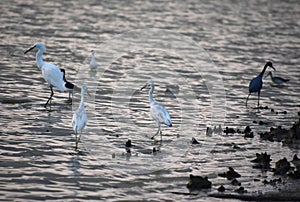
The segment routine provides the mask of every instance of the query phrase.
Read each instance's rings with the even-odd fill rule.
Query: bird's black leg
[[[251,94],[251,92],[250,92],[247,97],[246,100],[246,108],[247,106],[248,99]]]
[[[44,106],[46,108],[49,102],[49,100],[50,102],[54,94],[52,87],[53,86],[50,86],[51,92],[50,98],[49,98]]]
[[[156,133],[151,137],[151,139],[155,139],[154,138],[160,131],[160,124],[158,124],[158,129]]]

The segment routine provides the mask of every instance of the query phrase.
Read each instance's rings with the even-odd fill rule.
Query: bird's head
[[[81,91],[84,95],[85,91],[89,96],[91,96],[86,86],[87,85],[82,85],[81,90]]]
[[[140,89],[143,90],[145,88],[154,88],[154,84],[152,80],[150,80]]]
[[[33,46],[26,50],[24,53],[25,54],[34,49],[35,48],[37,48],[41,50],[41,51],[45,51],[45,47],[42,43],[38,42],[36,42]]]
[[[91,50],[92,55],[96,54],[95,53],[95,51],[93,50]]]
[[[270,67],[274,69],[276,72],[276,70],[271,61],[268,61],[265,66]]]

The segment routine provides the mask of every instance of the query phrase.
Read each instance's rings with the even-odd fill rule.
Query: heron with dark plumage
[[[276,71],[276,70],[273,66],[272,62],[268,61],[265,65],[261,73],[256,77],[251,80],[249,86],[249,93],[246,99],[246,107],[247,105],[247,104],[249,97],[252,93],[257,92],[258,94],[258,106],[259,108],[260,94],[263,84],[263,80],[262,82],[263,76],[267,68],[270,67]]]
[[[51,100],[54,94],[53,90],[53,86],[54,87],[58,88],[61,92],[68,91],[69,93],[69,99],[70,97],[70,93],[72,93],[75,86],[75,85],[67,81],[65,77],[65,70],[60,68],[52,63],[44,62],[42,57],[45,50],[45,46],[41,43],[37,42],[30,48],[23,53],[25,54],[35,48],[38,48],[38,52],[36,54],[36,59],[37,65],[42,72],[43,78],[47,81],[51,91],[51,94],[49,98],[45,104],[44,107],[46,107]]]

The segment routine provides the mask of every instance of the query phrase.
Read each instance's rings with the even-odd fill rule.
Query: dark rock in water
[[[253,166],[253,168],[266,169],[270,169],[270,163],[272,160],[269,155],[265,152],[266,153],[260,153],[262,154],[256,153],[256,159],[250,161],[257,164],[257,165]]]
[[[274,128],[272,127],[270,128],[270,132],[265,132],[267,133],[260,134],[260,136],[262,139],[266,139],[272,141],[279,141],[279,142],[284,140],[288,132],[288,130],[286,129],[282,129],[281,126],[276,127],[278,128]]]
[[[229,180],[233,180],[233,179],[241,177],[241,175],[235,171],[232,167],[229,167],[229,171],[228,171],[225,173],[218,174],[218,176],[223,177],[225,177]]]
[[[280,160],[275,163],[274,174],[279,175],[285,175],[291,168],[290,164],[285,157],[284,158]]]
[[[244,189],[244,187],[239,187],[238,189],[234,190],[236,192],[241,194],[246,193],[247,193],[247,190]]]
[[[294,124],[293,125],[290,129],[284,129],[279,126],[276,128],[271,127],[269,132],[261,133],[259,133],[261,139],[263,139],[271,141],[277,141],[282,142],[285,144],[289,144],[294,143],[295,140],[300,140],[300,120]]]
[[[206,131],[206,135],[209,136],[213,134],[213,129],[212,129],[209,127],[207,127]]]
[[[225,188],[222,184],[217,190],[219,191],[217,192],[225,192]]]
[[[254,134],[252,130],[251,132],[244,135],[244,138],[254,138]]]
[[[128,140],[125,144],[125,148],[127,153],[131,153],[131,150],[130,149],[132,145],[131,142],[131,140]]]
[[[235,129],[227,127],[226,127],[224,131],[223,132],[227,134],[230,133],[236,133]]]
[[[251,132],[252,131],[250,127],[251,126],[246,126],[245,130],[244,128],[244,133],[246,134]]]
[[[288,176],[294,179],[300,179],[300,171],[298,168],[296,171],[288,173]]]
[[[255,120],[252,122],[256,124],[258,122]]]
[[[200,144],[193,136],[191,143],[192,144]]]
[[[287,142],[294,142],[291,140],[300,140],[300,120],[297,121],[299,122],[297,122],[289,129],[286,139]]]
[[[267,125],[267,122],[259,121],[259,125]]]
[[[131,141],[132,140],[128,140],[125,145],[125,147],[131,147],[132,146]]]
[[[274,112],[274,109],[271,109],[271,112]]]
[[[241,186],[241,184],[237,179],[233,179],[231,182],[232,185],[237,186]]]
[[[190,191],[197,190],[206,189],[211,188],[212,184],[208,179],[207,177],[195,176],[191,174],[190,175],[190,179],[187,185],[187,187]]]
[[[271,186],[276,186],[277,184],[282,183],[282,179],[280,178],[274,178],[276,179],[272,179],[269,181],[265,179],[263,182],[265,185],[268,184],[273,185]]]
[[[283,111],[283,114],[287,114],[287,111]]]
[[[291,161],[295,166],[297,169],[300,169],[300,160],[296,154],[295,154],[292,161]]]

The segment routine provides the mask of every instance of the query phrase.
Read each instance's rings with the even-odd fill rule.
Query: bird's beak
[[[274,69],[275,72],[277,70],[272,66],[270,67]]]
[[[32,46],[32,47],[25,51],[24,54],[25,54],[35,48],[37,46]]]
[[[140,90],[142,90],[147,87],[147,84],[143,86]]]

